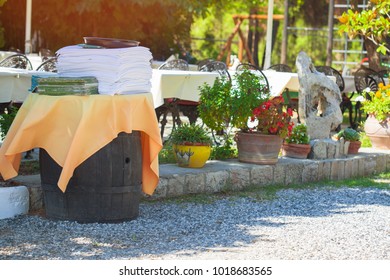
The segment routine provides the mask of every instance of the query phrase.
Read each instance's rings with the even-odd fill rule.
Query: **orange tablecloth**
[[[5,180],[17,176],[22,152],[37,148],[44,148],[55,161],[63,168],[57,186],[64,192],[69,180],[72,176],[75,168],[101,148],[112,141],[121,132],[129,133],[133,130],[141,131],[141,137],[143,161],[143,193],[152,194],[157,186],[159,178],[158,154],[162,147],[162,143],[156,118],[151,94],[121,95],[61,96],[61,97],[30,94],[22,105],[0,149],[0,172]]]

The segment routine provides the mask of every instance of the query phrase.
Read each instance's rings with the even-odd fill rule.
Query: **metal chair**
[[[161,67],[157,68],[160,70],[179,70],[188,71],[189,69],[189,67],[188,62],[182,59],[175,59],[166,62],[159,66]]]
[[[328,76],[332,76],[336,78],[336,83],[340,90],[340,92],[343,92],[345,88],[345,83],[343,78],[339,71],[329,66],[315,66],[316,70],[319,72],[323,73]]]
[[[255,75],[259,75],[263,81],[264,85],[269,89],[269,83],[267,78],[263,72],[262,72],[260,68],[255,65],[248,63],[241,63],[236,67],[236,71],[239,72],[245,70],[252,70]]]
[[[211,61],[206,64],[203,65],[199,70],[199,71],[204,72],[214,72],[218,73],[221,77],[223,76],[231,80],[231,77],[228,71],[228,68],[225,63],[224,63],[220,61]]]
[[[278,72],[291,72],[289,73],[293,72],[290,66],[289,66],[285,64],[275,64],[273,65],[272,65],[266,70],[271,69],[269,70],[274,70]]]
[[[372,69],[364,67],[360,67],[354,74],[354,77],[355,87],[358,93],[362,93],[367,89],[374,92],[378,90],[378,86],[380,82],[381,83],[385,84],[384,80],[383,75],[378,72],[377,72]]]
[[[56,74],[57,70],[57,64],[56,66],[57,61],[57,57],[54,57],[47,59],[38,66],[36,70],[37,71],[55,72]]]
[[[11,68],[24,69],[31,70],[33,69],[32,65],[30,61],[25,55],[21,54],[13,54],[0,61],[0,67],[6,67]]]
[[[171,113],[173,120],[173,129],[175,129],[176,125],[180,126],[181,124],[180,113],[178,103],[179,99],[175,98],[164,98],[164,104],[155,109],[156,115],[158,121],[161,125],[160,134],[162,139],[163,139],[165,127],[167,123],[167,114]],[[162,70],[179,70],[188,71],[189,67],[188,62],[182,59],[176,59],[165,62],[157,69]],[[160,122],[161,115],[162,118]]]
[[[367,91],[377,92],[379,85],[381,83],[385,84],[385,82],[382,74],[371,69],[366,67],[361,67],[354,73],[354,77],[355,87],[358,93],[367,99],[371,99]],[[361,108],[362,106],[361,101],[357,101],[355,105],[355,114],[354,123],[362,121],[362,112]],[[353,94],[350,97],[352,98]]]
[[[215,60],[210,58],[208,59],[204,59],[198,62],[197,65],[198,71],[202,71],[200,69],[205,65],[209,63],[210,62],[216,61]]]

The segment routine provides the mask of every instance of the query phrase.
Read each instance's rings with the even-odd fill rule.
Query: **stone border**
[[[320,160],[306,159],[304,160],[281,157],[276,165],[257,165],[238,162],[237,160],[217,161],[208,161],[204,167],[199,169],[185,168],[178,167],[176,164],[164,164],[160,165],[160,179],[155,193],[147,199],[161,199],[180,196],[189,194],[210,193],[220,192],[224,190],[234,190],[238,191],[250,186],[256,185],[261,186],[303,184],[325,180],[339,180],[362,177],[382,173],[386,171],[390,171],[390,151],[380,151],[368,148],[361,148],[359,154],[355,155],[350,155],[344,158]],[[37,211],[43,208],[43,193],[40,184],[39,174],[38,175],[22,176],[21,181],[28,187],[30,194],[30,211]]]
[[[289,186],[287,185],[316,182],[324,180],[340,180],[368,176],[381,173],[390,170],[390,155],[387,151],[383,153],[369,149],[362,149],[363,151],[356,155],[350,155],[344,158],[320,160],[284,158],[280,158],[276,165],[260,165],[241,163],[236,160],[220,161],[210,161],[201,169],[180,168],[173,164],[160,165],[160,181],[156,190],[151,198],[156,199],[181,196],[186,194],[209,193],[216,193],[227,189],[234,190],[241,190],[248,186],[257,185],[261,186],[280,185]]]

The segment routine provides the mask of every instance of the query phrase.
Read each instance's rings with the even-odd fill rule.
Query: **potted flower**
[[[282,152],[283,156],[302,159],[306,159],[311,150],[310,139],[307,131],[307,127],[305,123],[301,123],[294,126],[290,134],[286,137],[284,142],[282,146]]]
[[[260,164],[273,164],[277,163],[279,154],[284,138],[288,136],[291,132],[294,124],[291,122],[292,112],[290,107],[286,111],[281,108],[284,101],[282,97],[275,97],[261,103],[260,105],[253,109],[248,125],[248,129],[241,129],[241,132],[238,132],[236,136],[239,160],[244,162]]]
[[[374,92],[369,92],[366,100],[362,103],[363,105],[362,110],[369,115],[364,125],[364,129],[372,144],[372,147],[380,149],[390,149],[390,85],[383,85],[383,83],[379,83],[378,87],[378,91]]]
[[[348,150],[348,154],[357,154],[361,146],[360,137],[360,133],[354,129],[350,128],[347,128],[342,130],[335,135],[335,138],[338,140],[342,138],[346,141],[350,142],[349,143]]]
[[[199,168],[203,167],[210,156],[211,152],[211,144],[212,142],[207,130],[200,126],[195,124],[183,124],[171,132],[170,138],[175,158],[177,162],[178,166],[182,167]]]
[[[286,111],[282,110],[283,99],[281,97],[273,98],[271,97],[267,82],[261,71],[256,71],[245,69],[235,73],[233,77],[233,81],[217,79],[212,87],[205,85],[200,88],[200,104],[198,108],[200,116],[205,124],[212,129],[218,130],[228,125],[238,129],[234,138],[237,143],[238,155],[239,161],[260,164],[275,164],[278,159],[278,155],[282,144],[283,138],[287,136],[292,127],[290,120],[292,114],[292,110]]]

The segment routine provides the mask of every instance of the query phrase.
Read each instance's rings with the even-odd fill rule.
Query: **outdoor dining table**
[[[33,93],[28,95],[20,109],[0,149],[0,172],[5,180],[17,176],[21,157],[21,153],[38,147],[44,149],[62,168],[58,183],[58,187],[65,193],[68,182],[71,178],[76,167],[114,139],[122,132],[130,133],[134,131],[141,131],[142,158],[142,191],[147,194],[152,194],[157,186],[159,178],[158,155],[162,147],[162,143],[157,122],[155,115],[152,97],[150,93],[145,93],[126,95],[96,95],[76,96],[72,95],[62,96],[47,96]]]
[[[205,83],[212,85],[217,77],[219,76],[218,73],[212,72],[189,71],[171,70],[161,70],[153,69],[152,86],[151,92],[152,91],[154,102],[156,108],[164,103],[164,98],[177,98],[182,100],[195,101],[195,102],[199,101],[200,95],[199,87]],[[298,74],[296,73],[279,72],[271,70],[265,70],[264,73],[270,85],[271,95],[274,96],[280,96],[287,87],[291,91],[299,91],[299,85]],[[234,80],[235,71],[229,71],[230,75]]]
[[[153,72],[151,84],[152,84],[151,91],[153,95],[154,103],[156,108],[163,104],[165,98],[177,98],[182,100],[195,101],[199,101],[200,95],[199,87],[205,83],[212,85],[217,77],[219,76],[218,73],[210,72],[191,71],[171,70],[165,70],[153,69]]]
[[[53,76],[57,75],[56,73],[30,70],[11,68],[4,67],[0,67],[0,103],[12,102],[23,102],[27,96],[30,92],[31,84],[31,79],[33,75],[46,76]]]

